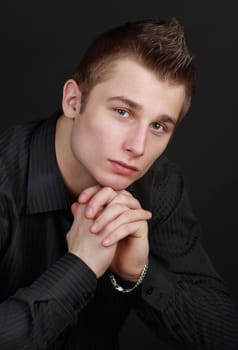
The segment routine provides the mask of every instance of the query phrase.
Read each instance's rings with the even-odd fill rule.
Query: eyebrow
[[[178,122],[179,121],[175,119],[170,116],[166,115],[163,115],[158,119],[162,119],[160,120],[163,121],[163,122],[171,124],[175,127],[177,126]]]
[[[143,109],[142,105],[138,104],[138,103],[123,96],[116,96],[108,98],[109,103],[111,101],[118,101],[118,100],[122,102],[129,107],[134,109],[137,110],[141,110]],[[165,114],[165,115],[160,116],[159,119],[160,120],[164,122],[170,123],[171,124],[175,127],[178,123],[178,121],[172,117],[168,115]]]
[[[136,102],[129,99],[123,96],[116,96],[108,98],[108,101],[116,101],[118,100],[122,102],[128,106],[134,109],[138,110],[142,110],[142,106]]]

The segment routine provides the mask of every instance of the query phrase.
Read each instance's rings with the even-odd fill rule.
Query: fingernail
[[[99,226],[98,223],[94,222],[91,227],[90,229],[92,232],[96,232]]]
[[[80,194],[80,195],[78,199],[79,203],[81,200],[82,202],[86,200],[87,199],[87,195],[84,193]]]
[[[111,240],[108,238],[104,240],[103,243],[104,246],[109,246],[111,244]]]

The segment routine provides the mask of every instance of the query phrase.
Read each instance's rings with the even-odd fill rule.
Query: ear
[[[71,79],[67,81],[66,82],[63,89],[62,106],[63,112],[65,116],[73,119],[79,114],[81,101],[81,92],[77,83],[72,79]]]

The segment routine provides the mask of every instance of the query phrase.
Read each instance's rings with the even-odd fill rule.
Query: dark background
[[[201,222],[203,229],[202,241],[218,272],[222,275],[236,300],[238,300],[237,227],[237,117],[238,104],[237,87],[237,64],[238,60],[237,23],[235,1],[142,1],[94,2],[86,1],[10,1],[0,3],[0,51],[1,113],[0,126],[6,126],[18,122],[44,117],[52,113],[60,104],[63,84],[73,71],[86,47],[95,36],[107,28],[129,20],[149,18],[166,18],[177,17],[184,27],[189,47],[196,57],[197,65],[197,91],[191,110],[179,128],[166,153],[178,163],[183,172],[194,210]],[[132,313],[122,332],[121,341],[122,349],[165,349]]]

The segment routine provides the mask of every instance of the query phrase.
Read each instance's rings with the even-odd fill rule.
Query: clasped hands
[[[71,208],[74,218],[73,223],[67,235],[68,251],[80,257],[94,272],[98,278],[103,275],[108,268],[122,278],[126,280],[136,281],[138,278],[148,258],[149,249],[148,240],[148,226],[147,221],[152,217],[149,211],[142,209],[140,203],[127,190],[116,191],[111,188],[97,185],[86,189],[79,195],[77,202],[73,203]]]

